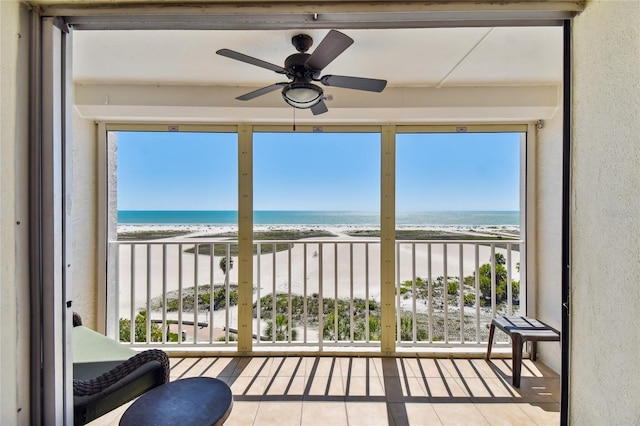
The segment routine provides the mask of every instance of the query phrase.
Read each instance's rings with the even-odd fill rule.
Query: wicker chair
[[[162,350],[149,350],[142,352],[136,352],[102,335],[82,326],[81,318],[74,314],[74,372],[73,376],[74,410],[74,425],[83,425],[130,401],[156,386],[169,382],[169,359]],[[79,356],[75,359],[77,353],[83,353]],[[86,347],[76,348],[82,345]]]

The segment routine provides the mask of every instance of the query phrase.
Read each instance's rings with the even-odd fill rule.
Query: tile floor
[[[560,377],[539,362],[523,361],[521,388],[511,387],[511,360],[403,358],[359,357],[318,357],[290,356],[285,357],[252,357],[171,358],[171,380],[197,376],[217,377],[228,383],[234,393],[234,406],[225,426],[316,425],[330,426],[428,425],[559,425]],[[116,425],[129,403],[89,424],[95,426]]]

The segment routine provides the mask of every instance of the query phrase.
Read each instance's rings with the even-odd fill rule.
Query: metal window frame
[[[531,124],[516,124],[512,123],[479,125],[462,123],[449,125],[363,125],[297,126],[296,131],[287,126],[238,124],[234,125],[194,125],[143,123],[137,124],[99,123],[99,129],[105,135],[99,135],[100,140],[109,139],[106,133],[121,131],[210,132],[235,132],[238,136],[238,227],[239,263],[244,266],[240,268],[238,277],[240,296],[238,311],[239,326],[238,353],[247,355],[252,353],[252,293],[253,261],[252,257],[253,231],[253,137],[254,133],[378,133],[380,137],[380,172],[381,284],[381,355],[392,355],[396,353],[395,275],[396,271],[395,206],[396,135],[406,133],[462,133],[472,133],[505,132],[520,133],[520,188],[521,222],[525,236],[531,231],[528,227],[526,205],[533,205],[527,201],[535,178],[527,175],[528,166],[525,160],[535,144],[526,142],[535,138],[527,135],[536,127]],[[103,210],[115,205],[115,200],[109,199],[113,193],[107,185],[115,180],[113,176],[103,176],[99,199]],[[108,162],[113,159],[117,147],[113,140],[101,160],[101,174],[117,173],[113,165]],[[107,291],[107,276],[100,277],[101,286],[99,303],[115,304],[117,297]],[[115,335],[117,322],[109,312],[113,310],[108,307],[105,311],[108,335]],[[107,248],[101,252],[100,264],[110,265],[111,274],[115,273],[115,263]],[[106,210],[101,212],[107,227],[115,229],[115,215],[112,210],[107,215]],[[521,306],[528,307],[526,294],[521,296]],[[100,246],[108,247],[109,240],[105,234]],[[526,282],[530,282],[527,274],[525,257],[523,273]],[[536,251],[531,249],[522,253],[523,257]],[[536,240],[523,237],[526,245]]]
[[[71,195],[71,136],[72,130],[70,109],[72,96],[71,67],[71,34],[61,19],[41,16],[32,11],[32,51],[30,79],[31,88],[30,175],[31,317],[31,408],[31,424],[69,424],[73,422],[72,368],[71,345],[72,307],[70,299],[72,234],[70,217]]]
[[[569,357],[570,231],[570,214],[571,138],[570,124],[571,88],[570,67],[571,19],[584,9],[584,1],[530,2],[508,2],[484,4],[476,2],[406,2],[401,5],[393,2],[345,2],[339,5],[329,3],[308,6],[305,10],[293,9],[291,4],[281,3],[274,9],[274,4],[267,1],[249,5],[228,3],[208,5],[203,14],[202,5],[186,5],[176,6],[153,4],[95,8],[84,5],[41,5],[41,15],[60,16],[67,24],[79,29],[244,29],[243,25],[256,29],[258,24],[263,28],[408,28],[478,26],[537,26],[563,25],[565,54],[563,88],[563,170],[562,291],[563,315],[561,424],[568,424]],[[41,54],[46,48],[40,44],[40,14],[32,11],[31,80],[31,176],[32,182],[41,178],[40,161],[38,146],[43,118],[39,94]],[[32,294],[39,294],[43,278],[42,263],[46,258],[41,240],[46,235],[40,227],[42,186],[32,183],[30,187],[32,234],[31,240]],[[38,338],[42,330],[41,320],[52,319],[53,313],[44,314],[38,310],[41,298],[31,302],[32,311],[36,315],[31,324],[32,338],[31,363],[39,372],[39,352],[47,342]],[[32,408],[32,419],[40,419],[45,414],[39,404],[42,381],[37,373],[31,382]],[[67,109],[69,102],[65,99],[64,105],[60,105],[61,112]],[[65,296],[63,287],[58,296]],[[252,22],[251,16],[259,17]]]

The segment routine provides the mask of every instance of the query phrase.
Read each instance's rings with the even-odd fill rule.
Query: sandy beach
[[[344,228],[324,228],[337,236],[296,240],[290,250],[253,256],[254,301],[275,291],[301,295],[318,293],[331,298],[368,297],[380,301],[380,247],[378,238],[353,237],[346,234]],[[129,317],[132,296],[137,310],[146,308],[147,292],[151,298],[162,296],[164,280],[167,292],[213,283],[217,286],[225,284],[225,276],[219,266],[221,256],[212,256],[184,252],[196,242],[202,244],[213,240],[195,237],[230,231],[227,227],[208,228],[204,229],[191,229],[188,236],[167,238],[153,241],[150,245],[138,244],[132,257],[130,241],[120,246],[118,267],[120,288],[119,297],[120,317]],[[411,280],[414,276],[427,278],[430,267],[432,279],[444,275],[444,258],[445,244],[432,244],[430,258],[426,241],[413,243],[402,242],[397,252],[399,281]],[[456,277],[460,275],[460,257],[462,257],[462,276],[472,275],[476,268],[475,244],[464,244],[461,253],[460,244],[446,244],[447,264],[447,276]],[[480,246],[478,255],[479,265],[490,262],[491,250],[490,246]],[[519,274],[516,268],[520,255],[518,251],[512,251],[511,258],[512,279],[519,280]],[[214,312],[214,324],[226,324],[226,315],[225,309]],[[230,284],[238,284],[238,269],[234,267],[227,273]],[[229,312],[229,325],[235,327],[237,315],[233,307]],[[193,321],[195,314],[184,312],[182,320]],[[200,322],[210,314],[202,312],[198,316]],[[507,256],[506,249],[495,248],[497,252]],[[169,318],[177,317],[177,313],[168,313]],[[238,258],[232,257],[236,266]],[[152,312],[152,317],[162,315]],[[133,270],[131,263],[133,258],[135,263]],[[176,242],[190,241],[181,245]],[[131,285],[133,274],[135,286]],[[415,273],[412,266],[415,258]],[[166,251],[163,258],[163,244]]]

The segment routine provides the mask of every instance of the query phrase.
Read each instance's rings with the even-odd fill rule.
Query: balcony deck
[[[511,387],[511,359],[473,359],[413,358],[301,356],[267,356],[262,357],[235,357],[171,358],[171,380],[199,376],[217,377],[225,381],[231,386],[234,396],[234,408],[225,425],[324,425],[366,425],[557,425],[559,421],[560,377],[540,362],[523,361],[521,389]],[[128,404],[94,421],[91,425],[117,425]]]

